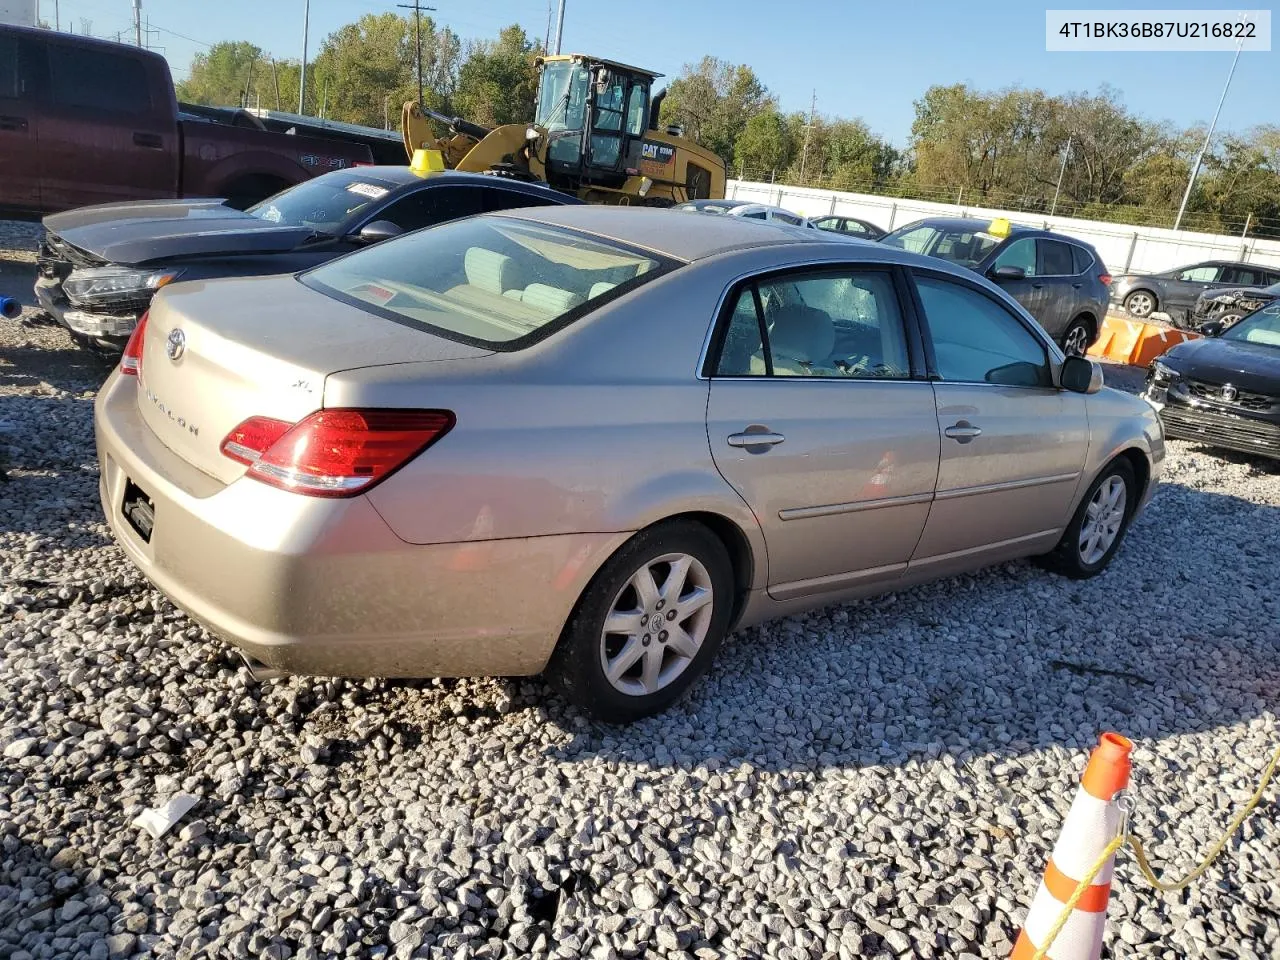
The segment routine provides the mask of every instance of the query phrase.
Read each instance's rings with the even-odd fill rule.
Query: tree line
[[[1206,130],[1149,120],[1128,109],[1115,89],[1057,95],[1023,87],[985,92],[963,84],[930,86],[915,103],[910,138],[901,150],[872,131],[861,119],[784,111],[752,67],[707,57],[686,67],[670,84],[661,117],[723,157],[733,176],[791,184],[1063,214],[1112,221],[1171,226]],[[354,123],[396,129],[401,103],[418,95],[414,20],[387,12],[366,15],[325,37],[315,60],[308,64],[305,112]],[[466,40],[425,16],[422,21],[422,86],[426,105],[488,126],[532,119],[537,79],[533,63],[542,46],[516,24],[503,29],[495,39]],[[1261,126],[1243,133],[1219,134],[1205,156],[1183,227],[1239,234],[1248,222],[1250,235],[1280,237],[1280,126]],[[187,79],[178,84],[179,99],[197,103],[240,104],[296,111],[301,70],[298,60],[277,60],[250,42],[222,42],[195,56]]]

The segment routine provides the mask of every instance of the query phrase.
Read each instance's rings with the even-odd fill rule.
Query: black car
[[[1201,294],[1192,311],[1191,325],[1196,328],[1207,322],[1216,322],[1224,331],[1245,316],[1267,304],[1280,299],[1280,281],[1265,287],[1243,287],[1211,290]]]
[[[886,235],[880,243],[948,260],[989,278],[1016,299],[1069,354],[1082,355],[1095,340],[1106,313],[1110,276],[1097,250],[1085,242],[1047,231],[1013,224],[1007,221],[951,218],[930,218],[916,221]]]
[[[873,241],[882,239],[888,232],[868,221],[843,215],[829,215],[817,218],[811,218],[810,222],[817,228],[850,236]]]
[[[1212,321],[1200,328],[1207,337],[1181,343],[1152,362],[1148,370],[1145,397],[1156,407],[1167,435],[1233,450],[1280,459],[1280,302],[1267,305],[1224,331]]]
[[[472,214],[533,206],[582,202],[544,185],[474,173],[442,172],[419,176],[407,166],[363,166],[329,173],[297,185],[240,212],[215,199],[145,201],[91,206],[45,217],[45,237],[39,249],[35,294],[44,309],[82,344],[118,354],[157,289],[170,282],[299,271],[398,234]]]

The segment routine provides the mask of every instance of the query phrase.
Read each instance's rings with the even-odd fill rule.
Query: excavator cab
[[[541,57],[537,109],[534,123],[546,132],[546,178],[552,186],[573,189],[588,185],[617,189],[640,170],[646,147],[645,135],[652,125],[650,89],[659,74],[611,61],[577,55]]]

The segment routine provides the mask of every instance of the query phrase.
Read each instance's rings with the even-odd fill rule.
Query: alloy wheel
[[[701,561],[685,553],[670,553],[648,561],[628,579],[611,604],[600,638],[601,664],[606,678],[617,691],[633,696],[649,695],[668,686],[688,668],[699,652],[711,626],[715,600],[711,576]]]
[[[1116,542],[1125,520],[1127,504],[1127,487],[1123,477],[1113,474],[1101,484],[1090,501],[1080,528],[1078,547],[1081,560],[1087,565],[1093,565],[1101,561]]]
[[[1153,312],[1155,305],[1152,295],[1144,291],[1139,291],[1130,295],[1125,301],[1125,309],[1130,315],[1141,318],[1148,316]]]
[[[1078,323],[1068,331],[1064,341],[1064,352],[1069,356],[1083,356],[1089,347],[1089,331],[1085,324]]]

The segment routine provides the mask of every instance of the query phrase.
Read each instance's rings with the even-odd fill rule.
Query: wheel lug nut
[[[676,618],[677,614],[676,610],[671,610],[666,613],[666,618],[668,621],[672,621]]]
[[[641,620],[642,626],[647,625],[649,618],[649,614],[643,614]]]
[[[659,599],[656,604],[656,609],[661,610],[665,605],[665,600]]]
[[[668,638],[668,632],[664,630],[659,633],[659,638],[660,642],[665,642]]]
[[[647,647],[650,643],[650,636],[646,634],[642,639],[642,645]]]

